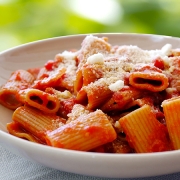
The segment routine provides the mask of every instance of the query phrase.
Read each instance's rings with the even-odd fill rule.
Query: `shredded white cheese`
[[[99,53],[95,54],[94,54],[88,57],[87,60],[87,64],[104,64],[104,59],[103,54]]]
[[[114,125],[117,129],[120,129],[121,127],[119,121],[116,121]]]
[[[148,63],[152,61],[150,60],[152,60],[150,55],[149,52],[138,47],[133,45],[125,45],[123,46],[119,46],[119,47],[116,51],[116,53],[122,57],[126,58],[129,63],[134,63],[132,64],[141,63]]]
[[[71,60],[75,59],[76,53],[76,52],[65,51],[63,52],[61,53],[63,54],[58,54],[63,57],[65,58],[63,59]]]
[[[109,89],[112,91],[117,91],[123,88],[124,86],[124,81],[120,80],[116,81],[116,82],[109,85]]]
[[[59,98],[67,99],[71,97],[72,97],[72,95],[70,91],[66,90],[62,92],[59,91],[59,95],[58,93]]]
[[[172,49],[172,45],[170,44],[166,44],[160,49],[154,50],[150,50],[149,53],[151,57],[151,59],[154,59],[160,57],[164,62],[164,63],[168,65],[169,64],[169,60],[168,57],[171,53]]]
[[[164,54],[166,56],[170,55],[172,50],[172,45],[171,44],[167,44],[165,45],[161,48],[162,54]]]

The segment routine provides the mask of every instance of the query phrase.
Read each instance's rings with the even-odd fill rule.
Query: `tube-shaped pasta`
[[[99,53],[103,53],[105,54],[110,53],[111,47],[111,45],[106,41],[109,39],[105,38],[99,38],[95,36],[90,36],[92,35],[88,36],[83,40],[82,45],[82,46],[77,57],[78,57],[79,63],[79,67],[83,67],[81,66],[86,63],[88,57],[94,54]]]
[[[134,72],[130,74],[129,79],[129,84],[136,88],[141,89],[148,90],[154,92],[162,91],[167,88],[169,84],[168,79],[164,74],[157,72],[153,73],[147,72]]]
[[[91,83],[92,82],[93,82],[102,77],[103,77],[103,66],[98,64],[90,64],[92,65],[85,64],[82,68],[83,84],[85,86]]]
[[[48,87],[52,87],[60,89],[60,88],[69,90],[69,91],[73,92],[74,88],[73,85],[73,81],[74,83],[77,68],[76,55],[76,53],[65,51],[63,53],[59,54],[57,54],[54,60],[49,60],[44,66],[40,71],[34,84],[33,83],[33,87],[39,89],[43,90]]]
[[[13,121],[19,123],[21,126],[23,128],[34,136],[39,139],[43,142],[45,142],[45,136],[47,131],[51,131],[57,128],[63,123],[66,121],[64,119],[59,117],[59,116],[47,114],[34,108],[26,106],[21,106],[15,110],[12,117]]]
[[[87,109],[92,110],[99,107],[108,100],[110,99],[113,93],[107,86],[108,85],[96,85],[90,84],[89,86],[85,86],[78,92],[77,97],[77,102],[84,103],[85,103],[86,99],[88,101],[87,105]]]
[[[42,68],[39,74],[41,74],[41,76],[37,78],[34,82],[32,86],[33,88],[42,89],[42,90],[47,89],[45,88],[52,86],[50,87],[55,87],[60,84],[60,83],[62,80],[62,78],[66,71],[66,68],[58,69],[57,67],[56,69],[49,72],[50,71],[48,71],[44,68]]]
[[[60,106],[60,102],[58,98],[54,95],[52,95],[50,94],[37,89],[29,89],[26,95],[25,96],[25,103],[26,103],[31,106],[34,107],[35,107],[47,113],[56,113],[58,110]]]
[[[83,85],[83,81],[82,70],[80,69],[78,69],[76,73],[76,78],[74,82],[74,91],[77,95],[77,92],[81,89]]]
[[[82,115],[75,120],[71,121],[68,123],[51,132],[48,132],[46,138],[47,144],[51,146],[62,148],[75,150],[88,151],[97,147],[101,145],[112,141],[116,139],[116,133],[110,122],[105,114],[100,110],[96,110],[96,111],[91,113]]]
[[[23,90],[31,86],[31,85],[34,81],[34,76],[25,70],[18,70],[14,72],[13,72],[10,77],[6,84],[3,85],[0,89],[0,103],[6,107],[10,109],[15,109],[21,105],[21,103],[16,96],[20,90]]]
[[[180,121],[179,113],[180,105],[180,97],[176,97],[168,100],[163,101],[162,105],[164,113],[167,126],[170,138],[172,142],[174,149],[180,149],[180,125],[179,127]]]
[[[126,138],[131,147],[134,148],[137,153],[158,152],[169,150],[170,146],[169,145],[168,133],[165,125],[160,123],[156,118],[149,105],[145,105],[140,108],[130,113],[119,119],[119,122],[123,130],[126,135]]]
[[[43,143],[38,139],[33,136],[33,135],[28,132],[27,132],[21,127],[19,123],[13,121],[7,124],[7,129],[9,133],[17,137],[29,140],[29,141],[39,143]]]
[[[114,92],[111,99],[102,105],[101,109],[106,112],[114,110],[124,110],[128,108],[128,104],[133,102],[138,98],[142,97],[142,91],[137,89],[133,87],[128,86],[124,86],[121,90]]]

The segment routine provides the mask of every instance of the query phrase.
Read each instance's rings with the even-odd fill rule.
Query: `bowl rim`
[[[126,33],[120,32],[122,33],[116,32],[111,32],[109,33],[90,33],[74,34],[58,36],[35,40],[28,42],[23,43],[15,46],[13,47],[8,48],[4,50],[0,51],[0,55],[5,53],[9,53],[9,51],[15,50],[19,48],[25,47],[31,45],[42,43],[50,41],[58,40],[57,41],[61,39],[66,39],[80,37],[86,37],[88,35],[98,36],[102,37],[109,36],[134,36],[151,37],[159,37],[175,39],[179,39],[180,37],[178,37],[167,35],[156,34],[146,33]]]

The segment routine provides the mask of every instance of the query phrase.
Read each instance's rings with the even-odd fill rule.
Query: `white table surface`
[[[36,163],[37,162],[32,162],[24,158],[25,157],[18,156],[7,150],[3,147],[0,144],[0,180],[108,180],[109,178],[92,177],[88,176],[84,176],[76,174],[61,171],[46,167]],[[174,174],[166,175],[153,177],[141,178],[133,178],[129,179],[119,178],[119,180],[144,180],[142,179],[149,180],[180,180],[180,173],[176,173]],[[113,178],[112,178],[111,180],[118,180]]]

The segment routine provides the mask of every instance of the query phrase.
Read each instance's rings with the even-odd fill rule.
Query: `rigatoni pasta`
[[[75,150],[87,151],[92,150],[92,149],[115,140],[117,135],[108,118],[101,110],[97,110],[95,111],[87,114],[83,114],[81,115],[76,119],[70,122],[65,125],[58,128],[53,131],[47,133],[46,138],[47,144],[52,146],[57,147]]]
[[[27,104],[33,107],[37,107],[35,108],[39,109],[44,112],[49,113],[55,113],[59,110],[60,106],[60,100],[56,97],[58,96],[52,95],[50,94],[37,89],[29,89],[25,95],[25,104]]]
[[[166,120],[167,127],[169,132],[170,138],[172,142],[173,148],[177,150],[178,149],[180,149],[180,125],[179,127],[180,120],[179,116],[180,102],[180,97],[174,97],[176,98],[172,98],[169,100],[165,100],[162,104],[163,107]]]
[[[143,153],[168,151],[180,149],[180,125],[178,108],[180,108],[180,53],[179,49],[173,49],[171,45],[166,45],[160,49],[148,50],[132,45],[113,45],[108,42],[108,38],[104,37],[100,38],[92,35],[87,35],[83,41],[80,49],[66,50],[57,54],[49,60],[41,67],[36,67],[25,70],[15,70],[7,82],[0,87],[0,103],[10,109],[14,110],[11,122],[7,124],[7,130],[13,135],[34,142],[39,143],[57,148],[62,148],[74,150],[85,151],[109,153]]]
[[[43,142],[45,142],[45,138],[46,134],[47,131],[51,131],[55,129],[65,123],[65,120],[62,118],[58,116],[50,114],[44,114],[43,112],[36,109],[32,107],[26,106],[21,106],[15,110],[12,117],[13,121],[19,124],[19,126],[26,130],[26,132],[35,137]]]
[[[165,125],[161,123],[156,119],[155,115],[152,110],[151,112],[151,108],[149,105],[145,105],[140,108],[126,115],[119,119],[119,122],[123,130],[127,136],[126,135],[127,140],[132,147],[133,148],[134,148],[137,153],[153,152],[157,152],[166,151],[170,149],[170,142],[168,136],[167,130]]]
[[[22,105],[21,101],[18,100],[17,96],[19,91],[29,88],[33,83],[34,81],[34,76],[27,71],[25,70],[17,70],[11,74],[11,76],[7,82],[0,88],[0,103],[6,107],[13,110]]]
[[[134,72],[130,75],[129,80],[130,85],[139,89],[143,89],[148,90],[155,92],[157,92],[162,91],[168,87],[169,83],[168,84],[168,79],[164,74],[156,72],[157,73],[145,72],[146,73],[140,72]]]

